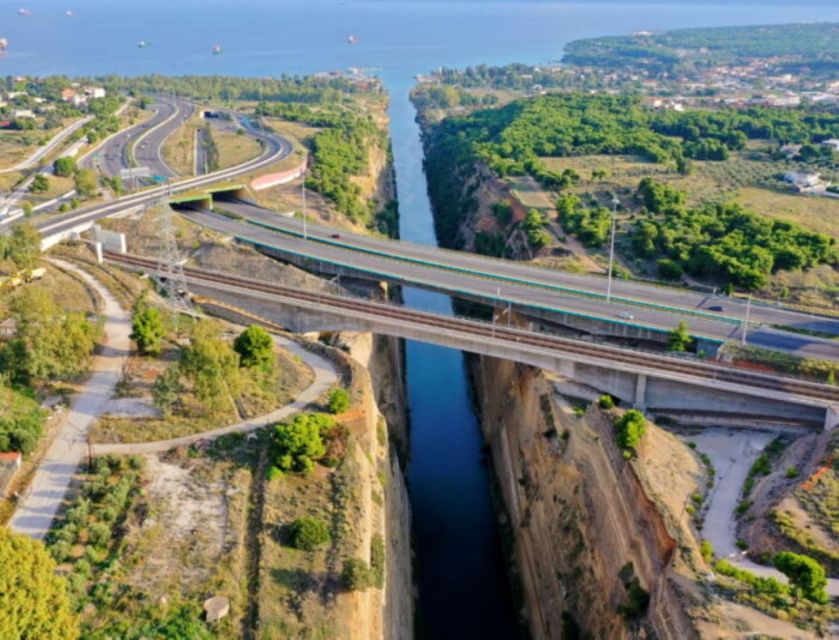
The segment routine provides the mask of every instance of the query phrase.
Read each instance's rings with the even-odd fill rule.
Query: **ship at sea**
[[[218,55],[222,53],[222,49],[221,45],[215,44],[212,49],[212,54],[214,55]]]
[[[28,16],[32,15],[30,10],[25,8],[22,8],[18,10],[18,14],[21,16]]]
[[[141,39],[138,43],[138,48],[145,48],[149,45],[148,44],[146,41],[142,40]]]
[[[350,35],[347,40],[349,45],[353,45],[357,44],[359,40],[357,36],[354,35]]]
[[[8,40],[5,38],[0,38],[0,54],[4,53],[6,50],[8,46]]]

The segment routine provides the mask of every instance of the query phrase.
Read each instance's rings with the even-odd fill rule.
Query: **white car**
[[[623,311],[618,314],[618,318],[626,320],[634,320],[634,316],[631,312]]]

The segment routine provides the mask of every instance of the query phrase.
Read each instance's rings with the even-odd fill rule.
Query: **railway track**
[[[826,385],[766,374],[744,372],[722,366],[700,362],[689,362],[648,352],[637,352],[608,345],[581,342],[558,336],[536,333],[463,318],[443,316],[371,301],[321,293],[314,293],[257,280],[201,269],[184,267],[184,274],[191,279],[220,284],[283,297],[302,302],[328,306],[338,312],[344,310],[393,319],[402,322],[412,322],[441,329],[467,333],[473,337],[484,337],[494,340],[503,340],[510,343],[598,358],[646,368],[652,367],[678,374],[787,393],[839,403],[839,389]],[[111,261],[148,271],[156,271],[157,261],[136,256],[105,252],[105,257]]]

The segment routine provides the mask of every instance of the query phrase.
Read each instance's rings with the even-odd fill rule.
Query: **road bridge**
[[[593,287],[606,284],[596,279],[504,260],[363,236],[309,224],[304,232],[301,221],[238,202],[215,203],[226,215],[205,211],[191,211],[189,219],[255,247],[262,252],[307,269],[325,273],[384,281],[432,289],[460,298],[498,306],[510,306],[529,317],[547,321],[582,333],[638,343],[665,343],[669,332],[685,319],[701,350],[713,354],[722,342],[741,339],[747,313],[752,317],[747,339],[750,344],[791,352],[804,357],[839,360],[839,342],[774,328],[767,323],[793,325],[801,329],[816,325],[839,333],[839,320],[754,304],[750,309],[727,297],[714,297],[672,288],[615,281],[615,295],[607,302],[605,292]],[[728,313],[710,310],[724,304]]]
[[[334,330],[365,331],[436,344],[555,371],[617,397],[640,408],[656,412],[704,412],[746,417],[755,424],[777,423],[832,427],[839,421],[839,389],[832,386],[738,369],[729,364],[694,360],[594,343],[463,318],[443,316],[363,299],[306,291],[267,282],[197,268],[184,268],[191,289],[236,304],[246,298],[252,302],[258,313],[295,331]],[[106,259],[132,269],[152,273],[157,269],[157,260],[122,254],[106,253]]]

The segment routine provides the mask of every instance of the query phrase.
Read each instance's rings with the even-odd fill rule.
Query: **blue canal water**
[[[420,139],[408,93],[415,75],[437,68],[513,62],[542,63],[560,59],[563,45],[571,39],[639,30],[741,24],[839,20],[839,3],[834,0],[695,1],[617,2],[490,2],[307,0],[37,0],[0,0],[0,36],[9,39],[9,51],[0,60],[0,75],[191,74],[268,75],[299,74],[349,67],[369,68],[383,78],[391,95],[390,116],[400,207],[400,237],[416,242],[436,244],[423,171]],[[504,572],[495,517],[490,497],[487,469],[482,462],[480,429],[471,407],[461,352],[415,343],[407,343],[407,379],[412,421],[409,479],[418,562],[419,604],[425,638],[514,638],[515,614]],[[451,313],[451,303],[447,297],[408,288],[406,305]],[[210,55],[214,44],[223,46],[222,56]],[[19,7],[31,9],[31,16],[17,16]],[[359,38],[355,46],[346,44],[349,34]],[[69,8],[76,14],[70,19],[63,14]],[[141,38],[151,45],[138,49]]]

